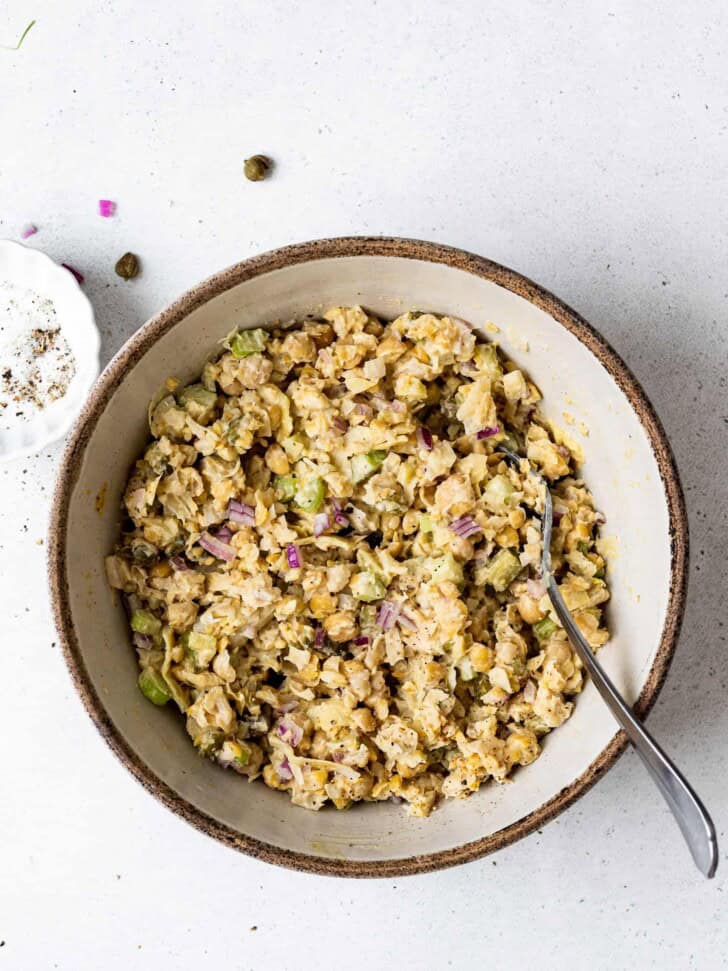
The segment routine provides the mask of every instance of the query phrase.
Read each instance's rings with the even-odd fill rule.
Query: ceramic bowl
[[[306,812],[260,783],[249,784],[195,754],[178,713],[149,705],[136,686],[137,667],[123,610],[104,581],[103,557],[112,549],[119,528],[121,492],[131,463],[147,439],[146,405],[167,375],[190,381],[227,331],[319,311],[330,304],[360,304],[390,319],[411,307],[456,315],[501,344],[508,355],[530,373],[543,392],[545,414],[568,429],[585,453],[583,473],[607,519],[606,534],[612,537],[609,622],[614,637],[599,655],[608,673],[641,717],[646,714],[658,695],[676,643],[686,594],[687,524],[679,480],[665,434],[641,387],[622,361],[592,327],[550,293],[515,272],[480,257],[435,244],[398,239],[346,238],[300,244],[244,261],[196,286],[152,319],[123,347],[101,376],[77,424],[62,463],[54,502],[49,563],[55,618],[74,683],[93,721],[116,755],[154,796],[202,831],[254,857],[300,869],[341,876],[391,876],[439,868],[480,857],[532,832],[581,796],[620,755],[626,742],[590,682],[579,697],[571,720],[545,739],[542,757],[514,775],[512,785],[487,785],[469,799],[445,802],[427,819],[410,818],[394,803],[360,805],[347,812]]]
[[[99,352],[100,340],[91,305],[72,274],[43,253],[23,244],[9,240],[0,240],[0,287],[6,281],[19,289],[28,290],[52,302],[63,334],[69,345],[76,363],[76,370],[65,395],[36,413],[32,419],[0,432],[0,462],[35,453],[67,433],[77,417],[99,372]]]

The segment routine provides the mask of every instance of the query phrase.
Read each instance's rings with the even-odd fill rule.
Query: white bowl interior
[[[510,291],[467,272],[439,264],[398,257],[358,256],[324,259],[283,268],[245,281],[195,310],[158,341],[133,368],[113,396],[90,439],[70,503],[67,542],[67,567],[72,615],[81,654],[100,701],[128,744],[156,775],[202,811],[239,832],[281,848],[332,859],[367,860],[396,859],[451,849],[495,832],[525,817],[579,777],[613,738],[616,726],[590,682],[578,700],[572,719],[546,739],[541,759],[516,773],[512,785],[488,785],[468,800],[446,801],[427,819],[412,819],[392,804],[364,805],[342,814],[332,810],[313,813],[291,806],[285,796],[220,769],[195,754],[178,713],[149,706],[136,687],[137,669],[123,610],[106,585],[102,561],[117,536],[121,493],[130,465],[147,438],[146,405],[166,376],[193,379],[207,355],[233,326],[255,326],[320,310],[328,305],[359,303],[388,318],[414,307],[459,316],[502,345],[506,353],[527,370],[544,393],[543,411],[557,424],[565,426],[564,410],[576,420],[569,430],[585,451],[584,475],[607,518],[606,535],[617,537],[608,575],[612,593],[609,618],[614,637],[599,655],[610,675],[630,703],[638,697],[657,651],[665,616],[670,580],[670,545],[666,499],[659,471],[644,429],[616,382],[581,342],[546,313]],[[109,495],[99,515],[94,498],[106,487]],[[588,438],[578,432],[580,421],[589,428]],[[485,328],[490,322],[500,329],[498,335]]]

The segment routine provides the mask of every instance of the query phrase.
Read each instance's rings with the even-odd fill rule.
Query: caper
[[[126,280],[136,277],[139,271],[139,261],[137,256],[131,252],[127,252],[118,260],[115,266],[115,271],[117,275]]]
[[[260,181],[266,178],[270,169],[272,164],[270,159],[263,155],[255,155],[245,160],[244,165],[244,173],[246,178],[251,181]]]

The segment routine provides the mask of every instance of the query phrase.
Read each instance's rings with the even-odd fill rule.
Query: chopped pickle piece
[[[324,501],[325,487],[323,480],[319,477],[309,478],[298,486],[295,493],[295,501],[298,506],[308,512],[315,513],[320,509]]]
[[[448,581],[452,582],[459,586],[463,583],[464,578],[462,565],[456,561],[452,553],[448,552],[440,558],[428,560],[432,575],[432,581],[435,583],[442,583]]]
[[[499,474],[490,479],[484,491],[484,498],[488,506],[496,512],[503,510],[508,504],[510,498],[514,491],[513,485],[505,475]]]
[[[217,402],[217,395],[213,392],[206,389],[202,383],[187,385],[177,396],[179,404],[200,424],[207,424],[213,416],[215,406]]]
[[[255,329],[238,331],[230,342],[230,349],[233,355],[238,358],[243,358],[255,353],[259,353],[264,350],[268,335],[266,331],[262,329]]]
[[[294,476],[286,475],[276,475],[273,480],[273,484],[279,499],[284,502],[288,502],[292,500],[296,494],[297,486],[296,480]]]
[[[160,706],[165,704],[170,700],[171,696],[165,681],[161,674],[156,670],[152,668],[146,668],[141,671],[138,680],[138,685],[141,691],[148,700],[154,704]]]
[[[358,483],[363,481],[373,474],[382,464],[386,456],[386,452],[381,450],[374,450],[367,453],[354,456],[351,460],[351,475],[353,483]]]
[[[150,611],[142,609],[133,610],[130,620],[130,624],[133,631],[145,635],[154,636],[160,633],[162,626],[162,621],[153,615]]]
[[[545,641],[556,631],[557,625],[550,616],[546,616],[541,620],[534,624],[532,628],[535,635],[539,641]]]
[[[387,587],[381,578],[369,572],[364,571],[353,576],[350,584],[352,595],[358,600],[367,603],[383,599],[386,594]]]
[[[203,669],[208,666],[215,656],[217,652],[217,641],[214,636],[194,631],[188,631],[180,637],[180,642],[184,649],[186,654],[190,657],[196,667]]]
[[[518,556],[509,549],[502,549],[489,561],[483,572],[484,582],[490,585],[498,592],[504,592],[521,570],[522,567]]]

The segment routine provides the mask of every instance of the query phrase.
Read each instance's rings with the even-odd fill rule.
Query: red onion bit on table
[[[241,525],[255,526],[255,511],[253,507],[234,499],[230,499],[228,506],[228,514],[231,521]]]
[[[22,239],[26,239],[30,237],[38,232],[38,228],[34,224],[30,223],[24,226],[20,234]]]
[[[227,562],[231,562],[235,557],[235,551],[231,546],[226,543],[221,541],[207,532],[200,536],[199,542],[200,546],[212,555]]]
[[[417,442],[420,447],[428,451],[433,449],[433,437],[431,431],[423,425],[417,428]]]
[[[471,517],[466,515],[449,524],[449,529],[454,533],[462,538],[468,538],[482,531],[482,527]]]
[[[477,440],[481,440],[489,438],[494,436],[500,433],[500,426],[487,426],[477,432],[476,437]]]
[[[376,623],[385,631],[390,630],[396,622],[402,609],[400,604],[387,601],[383,601],[380,606],[376,619]]]
[[[100,199],[98,202],[98,207],[99,215],[104,218],[108,218],[114,216],[116,211],[116,204],[114,201],[106,199]]]
[[[330,524],[329,515],[325,512],[315,514],[313,522],[313,532],[314,536],[319,537],[329,528]]]
[[[83,284],[85,279],[83,275],[77,269],[70,265],[66,263],[60,264],[71,273],[75,278],[79,285]]]
[[[299,548],[293,544],[287,544],[286,551],[287,561],[290,568],[297,569],[301,567],[301,557]]]

